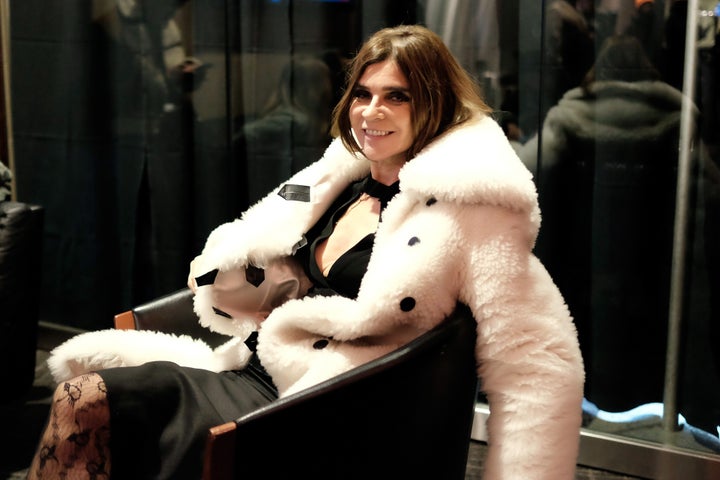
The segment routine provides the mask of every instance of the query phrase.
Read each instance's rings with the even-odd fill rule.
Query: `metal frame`
[[[577,463],[584,466],[648,479],[667,480],[687,479],[700,480],[720,479],[720,456],[640,440],[581,428],[580,450]],[[471,435],[472,440],[487,442],[486,420],[489,415],[488,405],[478,403],[475,408],[475,417]]]
[[[2,90],[2,100],[0,103],[2,110],[0,113],[1,121],[0,135],[4,137],[2,141],[2,149],[0,161],[6,164],[13,174],[11,182],[11,199],[17,202],[17,193],[15,177],[13,132],[12,119],[11,94],[10,47],[10,7],[9,0],[0,0],[0,82]]]

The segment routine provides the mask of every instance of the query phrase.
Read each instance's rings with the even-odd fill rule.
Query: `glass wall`
[[[716,257],[717,214],[718,116],[718,2],[657,0],[573,1],[556,0],[542,2],[520,1],[519,127],[522,133],[519,155],[535,173],[544,220],[536,250],[563,292],[576,321],[586,365],[586,425],[589,429],[710,453],[719,453],[718,436],[720,401]],[[527,16],[525,7],[536,12]]]
[[[716,0],[123,0],[25,0],[11,5],[13,135],[17,199],[46,207],[41,319],[87,329],[108,328],[116,312],[184,286],[188,265],[214,226],[232,219],[291,174],[318,157],[328,143],[328,114],[341,90],[344,65],[367,35],[379,28],[400,23],[424,23],[439,33],[480,85],[519,156],[535,174],[544,220],[535,252],[549,269],[569,304],[577,326],[587,370],[585,426],[589,431],[714,456],[719,453],[720,395],[720,257],[714,247],[720,235],[720,171],[718,167],[718,4]]]

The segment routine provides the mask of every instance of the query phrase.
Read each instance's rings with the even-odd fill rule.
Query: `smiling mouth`
[[[388,135],[392,133],[391,131],[365,129],[365,134],[369,136],[384,136]]]

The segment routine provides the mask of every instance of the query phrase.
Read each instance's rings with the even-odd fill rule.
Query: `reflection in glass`
[[[562,290],[576,319],[588,371],[586,394],[606,410],[626,410],[644,403],[662,401],[664,364],[667,322],[677,158],[682,93],[658,79],[660,75],[646,57],[641,44],[632,36],[609,37],[580,86],[565,93],[557,105],[550,109],[543,124],[539,184],[544,223],[538,250]],[[525,152],[533,156],[537,150],[536,138],[527,143]]]
[[[135,301],[142,301],[173,290],[186,275],[186,259],[191,255],[192,223],[174,218],[177,211],[192,211],[192,197],[185,193],[191,191],[193,167],[193,134],[195,115],[191,93],[203,80],[205,65],[187,52],[187,43],[178,21],[178,11],[189,4],[188,0],[118,0],[106,5],[106,10],[95,18],[104,36],[104,53],[114,61],[104,73],[107,80],[107,97],[110,133],[117,145],[111,149],[112,169],[108,173],[114,180],[115,203],[124,214],[117,218],[121,256],[120,267],[132,287],[132,296]]]
[[[281,70],[276,88],[271,94],[259,117],[244,124],[234,140],[237,154],[244,155],[247,168],[247,189],[250,203],[254,203],[295,173],[320,158],[330,142],[329,127],[333,96],[332,85],[332,73],[329,66],[319,58],[307,55],[292,58]]]
[[[554,99],[562,79],[567,79],[579,64],[561,65],[553,33],[545,30],[557,24],[551,11],[546,12],[542,71],[541,126],[520,149],[523,160],[536,173],[544,222],[536,249],[564,293],[576,321],[587,368],[586,402],[586,427],[708,452],[720,452],[718,437],[720,387],[717,368],[718,342],[710,339],[719,330],[711,317],[715,248],[705,241],[713,237],[718,223],[712,199],[717,184],[713,179],[717,163],[712,161],[717,138],[717,24],[712,24],[713,40],[700,47],[699,93],[692,100],[691,176],[688,186],[690,203],[683,291],[684,303],[677,390],[680,418],[677,431],[665,432],[662,424],[670,290],[680,136],[687,1],[597,1],[590,10],[585,1],[551,1],[544,4],[568,12],[566,19],[582,15],[597,53],[593,67],[573,86]],[[578,32],[582,21],[570,22],[560,32]]]

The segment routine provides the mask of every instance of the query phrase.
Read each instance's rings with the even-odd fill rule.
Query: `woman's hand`
[[[195,257],[190,263],[190,268],[187,280],[187,286],[191,289],[193,293],[196,293],[198,287],[196,280],[195,281],[196,276],[194,272],[194,268],[197,263],[198,257]]]

